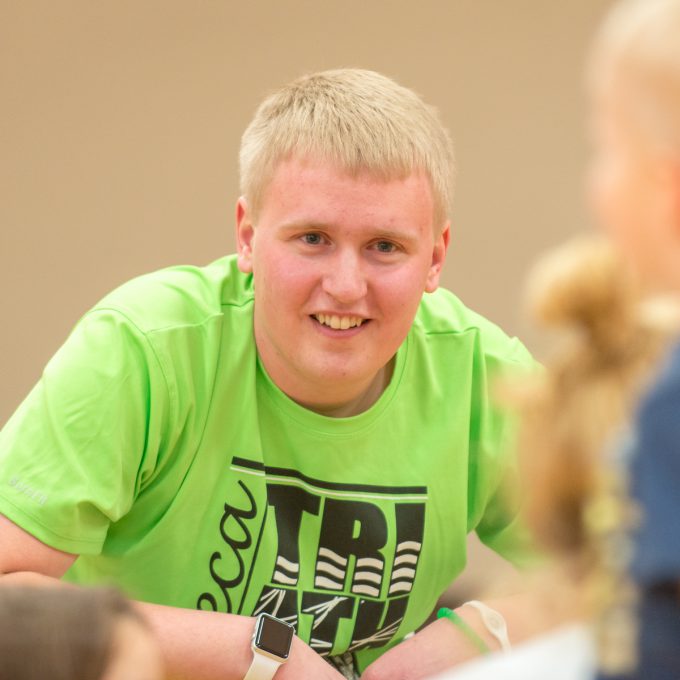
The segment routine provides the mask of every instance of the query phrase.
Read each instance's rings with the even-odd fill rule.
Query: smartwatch
[[[287,661],[295,632],[294,627],[270,615],[264,613],[259,615],[256,621],[255,628],[251,643],[251,648],[253,652],[253,660],[244,680],[271,680],[280,666]]]

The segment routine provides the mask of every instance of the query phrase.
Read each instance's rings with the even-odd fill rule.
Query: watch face
[[[254,640],[256,647],[284,659],[288,658],[293,637],[295,631],[293,627],[266,614],[262,614],[258,619],[256,632]]]

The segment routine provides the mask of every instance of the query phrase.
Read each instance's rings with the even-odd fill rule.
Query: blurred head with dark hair
[[[111,589],[80,589],[65,587],[28,587],[2,586],[0,590],[0,680],[115,680],[160,680],[163,676],[160,649],[144,621],[121,594]]]

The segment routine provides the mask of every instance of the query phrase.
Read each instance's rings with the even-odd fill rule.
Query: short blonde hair
[[[590,84],[596,91],[613,86],[622,86],[627,116],[651,142],[668,150],[680,152],[680,0],[622,0],[608,15],[595,41],[589,69]]]
[[[305,75],[273,93],[263,101],[242,138],[240,153],[241,192],[246,198],[252,211],[257,214],[265,191],[279,162],[292,157],[310,158],[332,163],[353,176],[365,173],[387,180],[402,179],[415,172],[423,172],[429,179],[433,196],[435,226],[443,226],[449,214],[454,178],[454,159],[452,142],[435,109],[424,102],[415,92],[376,72],[357,69],[339,69]]]

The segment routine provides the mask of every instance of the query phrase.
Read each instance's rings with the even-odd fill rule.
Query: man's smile
[[[350,315],[342,315],[318,313],[311,316],[321,324],[336,330],[345,330],[360,326],[369,320],[362,317]]]

